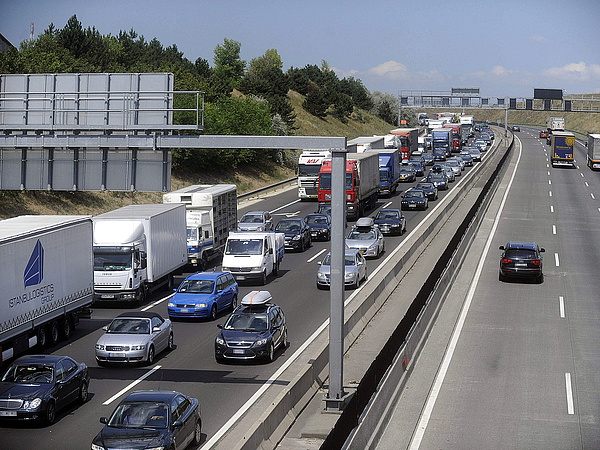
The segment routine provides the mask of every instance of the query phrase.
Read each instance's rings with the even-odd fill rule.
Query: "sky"
[[[370,92],[380,91],[397,96],[407,90],[448,92],[453,87],[478,87],[482,97],[505,97],[533,98],[533,88],[563,89],[566,94],[600,93],[600,0],[361,0],[62,0],[0,0],[0,33],[15,46],[30,37],[30,23],[34,23],[34,36],[40,35],[52,23],[62,29],[70,17],[75,14],[84,27],[94,27],[103,35],[133,30],[148,41],[156,37],[164,47],[175,44],[191,62],[203,57],[213,65],[214,49],[228,38],[241,43],[241,58],[247,62],[271,49],[276,49],[283,61],[283,69],[327,62],[340,78],[349,77],[359,78]]]

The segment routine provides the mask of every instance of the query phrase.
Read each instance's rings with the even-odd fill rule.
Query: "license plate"
[[[515,266],[518,267],[527,267],[527,264],[525,263],[516,263]]]
[[[241,281],[245,280],[245,276],[241,275],[237,275],[236,278],[238,280],[243,280]]]
[[[15,417],[17,416],[17,412],[15,411],[0,411],[0,416],[5,417]]]
[[[188,309],[181,309],[180,312],[183,313],[187,313],[188,311]]]
[[[415,208],[416,206],[416,204],[409,204],[408,206],[411,208]]]
[[[124,357],[123,356],[125,355],[122,353],[108,353],[108,358]]]
[[[237,354],[241,355],[245,354],[245,350],[243,349],[233,349],[232,352],[233,354]]]
[[[115,297],[115,295],[111,294],[104,294],[99,296],[101,297],[99,298],[106,299],[114,299]]]

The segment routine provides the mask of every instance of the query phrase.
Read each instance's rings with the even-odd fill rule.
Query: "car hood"
[[[19,384],[7,382],[0,382],[0,398],[32,399],[39,397],[44,397],[47,391],[51,389],[52,385],[50,384]]]
[[[107,345],[125,345],[129,346],[136,345],[142,345],[146,343],[150,340],[151,335],[147,334],[120,334],[106,333],[100,337],[100,338],[97,342],[98,344]]]
[[[377,219],[373,221],[375,222],[373,223],[380,225],[387,224],[392,225],[396,225],[401,223],[401,219]]]
[[[361,249],[365,249],[377,243],[377,240],[370,239],[368,240],[361,240],[347,239],[345,240],[347,248]]]
[[[232,330],[228,330],[222,329],[221,334],[224,340],[229,341],[240,341],[253,342],[264,338],[268,338],[270,335],[269,331],[254,331]]]
[[[107,426],[101,430],[94,440],[94,444],[103,446],[104,448],[117,449],[143,449],[160,447],[164,444],[168,434],[168,430],[150,430],[138,429],[116,428]]]
[[[199,294],[185,293],[175,293],[171,300],[172,303],[199,304],[197,303],[210,303],[213,297],[213,294],[203,294],[197,293]]]
[[[326,229],[329,227],[325,224],[310,224],[307,226],[311,229]]]

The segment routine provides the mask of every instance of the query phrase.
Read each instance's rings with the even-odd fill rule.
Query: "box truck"
[[[94,301],[129,302],[143,303],[150,292],[166,284],[171,288],[173,284],[173,275],[179,273],[187,262],[186,223],[186,210],[184,204],[138,204],[127,206],[93,217],[94,289]]]
[[[373,152],[367,152],[356,154],[348,154],[346,164],[346,215],[348,219],[353,220],[357,219],[375,206],[379,191],[379,157],[377,153]],[[332,159],[328,159],[323,162],[319,176],[319,181],[318,200],[321,205],[330,204],[331,200]]]
[[[163,195],[163,203],[181,203],[185,205],[186,211],[187,243],[188,263],[200,270],[204,270],[208,262],[221,256],[228,236],[229,231],[235,231],[237,224],[237,189],[235,184],[219,184],[217,185],[193,185]]]
[[[565,119],[562,117],[549,117],[547,120],[547,127],[548,131],[554,132],[555,131],[564,131],[565,127]]]
[[[593,170],[600,170],[600,134],[593,134],[588,134],[587,149],[587,165]]]
[[[225,247],[222,264],[222,270],[230,272],[239,281],[249,281],[258,280],[263,285],[267,283],[267,278],[271,273],[275,275],[279,274],[279,268],[285,252],[285,234],[278,232],[260,232],[254,231],[246,232],[230,232]]]
[[[574,156],[573,151],[574,149],[575,137],[572,132],[557,131],[553,131],[551,138],[551,163],[553,167],[560,166],[574,167]]]
[[[2,270],[0,281],[2,300],[0,304],[0,347],[1,363],[36,345],[44,347],[56,344],[61,339],[69,338],[81,315],[89,316],[93,297],[92,216],[43,215],[35,216],[27,215],[0,221],[0,266]]]

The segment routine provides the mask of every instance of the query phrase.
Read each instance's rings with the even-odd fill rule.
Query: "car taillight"
[[[541,264],[541,261],[539,260],[534,260],[529,262],[531,262],[531,264],[538,266],[542,265]]]
[[[501,260],[502,264],[508,264],[512,262],[512,260],[507,258],[504,258]]]

